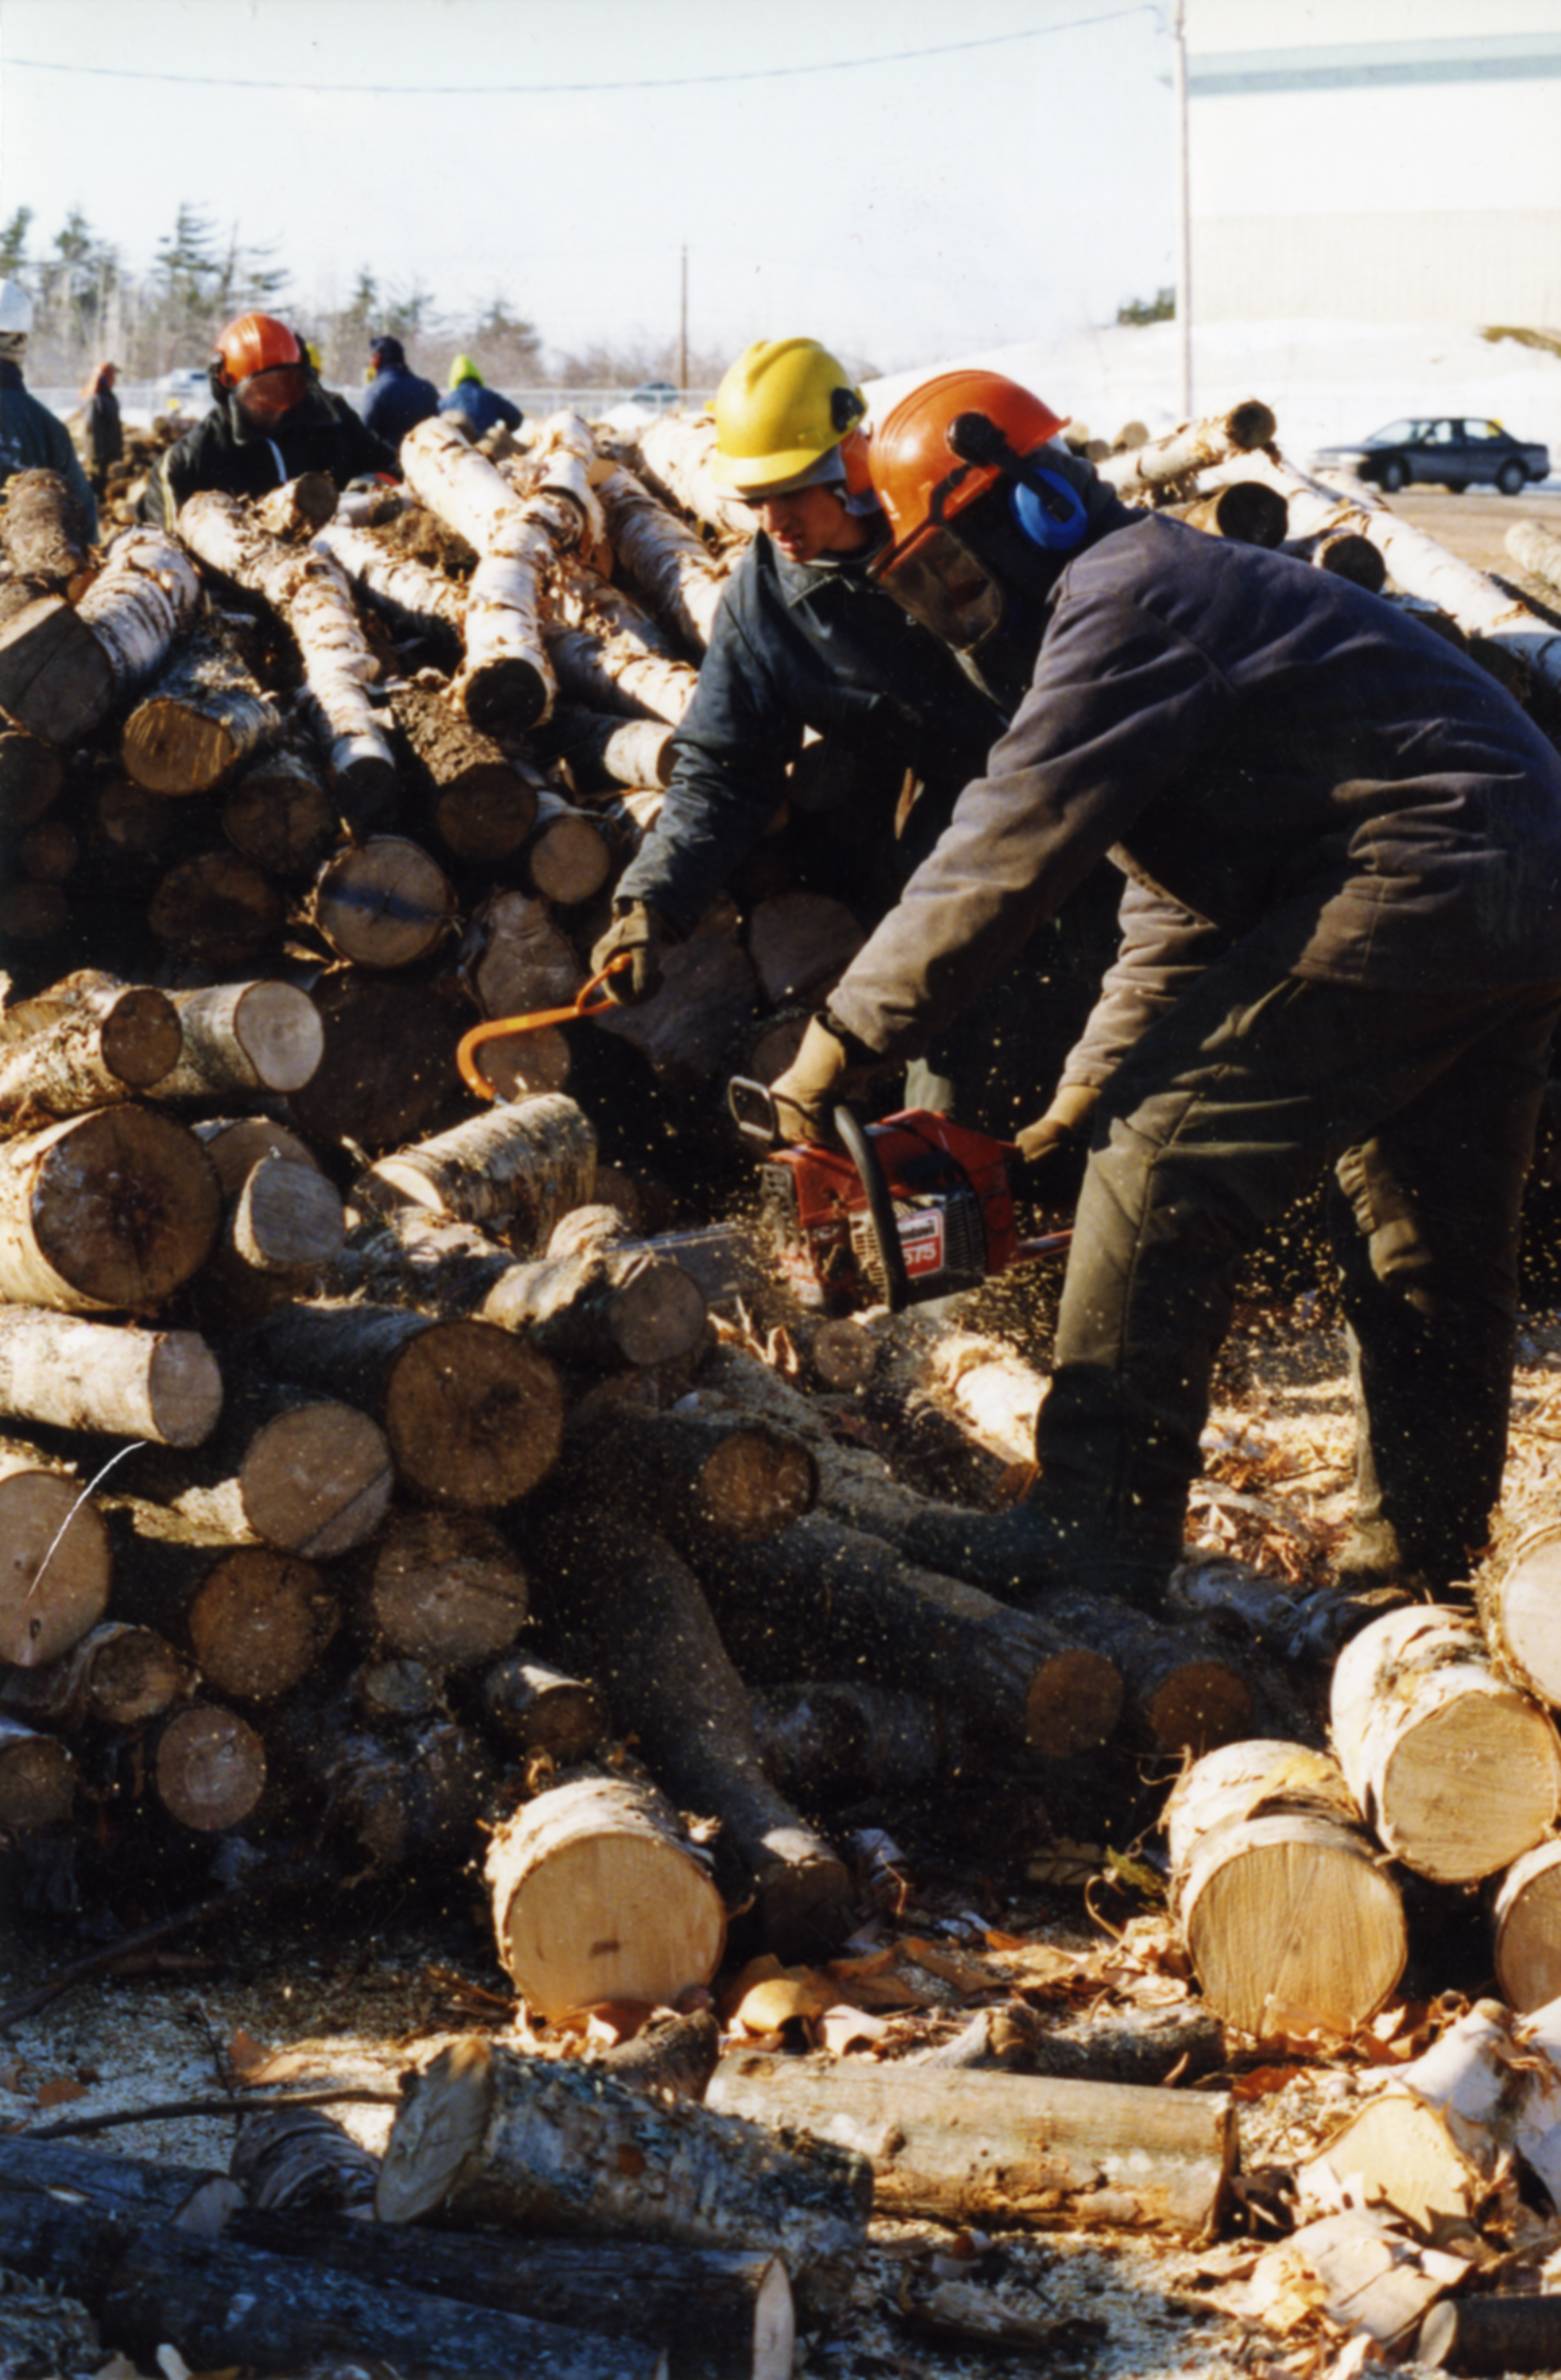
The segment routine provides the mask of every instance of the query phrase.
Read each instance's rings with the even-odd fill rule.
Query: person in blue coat
[[[439,411],[439,394],[433,382],[409,371],[401,341],[391,335],[377,337],[372,346],[368,392],[361,409],[363,420],[374,435],[395,452],[412,429]]]
[[[59,474],[82,509],[90,540],[97,540],[96,502],[71,439],[60,419],[26,390],[21,367],[33,318],[32,301],[18,283],[0,281],[0,485],[22,469],[43,468]]]
[[[447,393],[439,400],[439,410],[442,416],[459,416],[469,426],[470,435],[474,441],[500,423],[513,432],[520,427],[523,419],[522,410],[499,392],[486,385],[474,361],[461,353],[452,362]]]

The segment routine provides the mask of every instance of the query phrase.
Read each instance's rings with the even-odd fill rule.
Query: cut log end
[[[112,1559],[104,1523],[73,1475],[50,1467],[20,1447],[0,1450],[0,1659],[19,1668],[38,1668],[64,1655],[102,1618],[108,1602]]]
[[[485,2041],[470,2035],[447,2047],[405,2095],[376,2184],[374,2210],[378,2221],[393,2224],[413,2223],[437,2208],[450,2194],[463,2168],[480,2148],[493,2106],[492,2056]]]
[[[1099,1746],[1110,1739],[1120,1718],[1124,1697],[1123,1681],[1117,1666],[1105,1656],[1080,1645],[1053,1655],[1038,1664],[1028,1695],[1027,1730],[1030,1743],[1047,1757],[1068,1758]]]
[[[254,1730],[239,1715],[212,1705],[197,1705],[173,1718],[162,1733],[155,1755],[154,1779],[159,1801],[175,1822],[195,1832],[216,1832],[243,1823],[256,1809],[265,1784],[266,1764],[263,1743]]]
[[[462,710],[474,727],[494,734],[520,734],[543,721],[548,713],[552,690],[543,673],[532,663],[517,656],[490,662],[457,680],[456,689]]]
[[[555,1369],[510,1334],[488,1323],[461,1320],[433,1324],[403,1353],[389,1388],[384,1420],[399,1475],[433,1503],[494,1507],[526,1495],[552,1467],[562,1443],[563,1391]]]

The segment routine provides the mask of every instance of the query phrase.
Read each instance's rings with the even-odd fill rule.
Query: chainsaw
[[[1015,1267],[1067,1250],[1072,1232],[1020,1239],[1015,1213],[1015,1182],[1024,1163],[1017,1147],[964,1127],[934,1111],[908,1110],[865,1125],[845,1106],[835,1109],[833,1121],[843,1150],[782,1141],[773,1094],[764,1084],[738,1077],[728,1086],[728,1103],[738,1132],[768,1151],[761,1177],[761,1234],[772,1248],[778,1271],[801,1304],[843,1315],[879,1304],[894,1311],[970,1289]]]

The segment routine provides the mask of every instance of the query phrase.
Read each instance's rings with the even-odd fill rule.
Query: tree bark
[[[541,1094],[488,1110],[433,1139],[379,1160],[355,1185],[356,1199],[376,1206],[413,1205],[476,1223],[504,1218],[513,1236],[542,1245],[563,1213],[590,1201],[597,1154],[595,1130],[577,1102],[561,1094]]]
[[[555,924],[544,902],[519,891],[500,889],[471,913],[461,947],[460,965],[463,982],[482,1014],[490,1018],[526,1015],[541,1010],[570,1004],[588,977],[573,945]],[[499,1041],[483,1045],[485,1064],[509,1045]]]
[[[403,968],[428,955],[446,935],[457,917],[454,891],[444,872],[421,845],[398,835],[380,834],[329,859],[316,880],[310,904],[313,924],[341,957],[371,969]]]
[[[677,637],[634,593],[616,584],[599,568],[578,555],[558,558],[551,580],[550,616],[555,622],[610,641],[621,638],[629,649],[670,662],[683,662]]]
[[[579,414],[566,409],[554,413],[536,425],[523,461],[517,459],[507,475],[515,485],[532,484],[537,492],[565,499],[574,509],[579,523],[578,543],[591,551],[602,546],[606,535],[604,514],[595,486],[604,469],[590,425]]]
[[[1555,1823],[1561,1793],[1561,1751],[1549,1716],[1494,1673],[1478,1632],[1453,1610],[1413,1605],[1386,1613],[1346,1645],[1335,1667],[1330,1703],[1333,1745],[1351,1791],[1390,1855],[1436,1882],[1467,1883],[1495,1874],[1542,1839]]]
[[[1258,480],[1238,480],[1216,492],[1213,495],[1167,507],[1191,526],[1226,540],[1274,550],[1281,544],[1287,534],[1287,506],[1278,492]]]
[[[1205,1998],[1227,2021],[1257,2037],[1320,2032],[1349,2037],[1384,2006],[1403,1973],[1408,1937],[1398,1891],[1366,1832],[1341,1770],[1329,1756],[1297,1744],[1255,1741],[1224,1745],[1195,1763],[1174,1789],[1166,1809],[1175,1911]]]
[[[305,542],[330,522],[336,512],[337,492],[327,473],[311,471],[302,474],[253,502],[254,517],[264,533],[288,543]]]
[[[199,632],[186,638],[126,722],[120,735],[120,761],[132,781],[170,798],[207,793],[279,731],[280,714],[236,652],[217,636]]]
[[[739,2052],[723,2059],[711,2086],[708,2106],[768,2125],[812,2130],[858,2148],[872,2161],[875,2204],[885,2212],[961,2224],[1078,2228],[1092,2224],[1209,2238],[1222,2209],[1238,2147],[1234,2106],[1228,2096],[1012,2075],[914,2068]]]
[[[592,2006],[625,1999],[671,2005],[687,1988],[709,1985],[720,1961],[726,1930],[720,1895],[669,1803],[649,1782],[616,1772],[570,1776],[523,1805],[492,1834],[484,1866],[500,1961],[526,2002],[552,2021]],[[407,2192],[396,2182],[394,2201],[380,2205],[381,2219],[404,2219],[392,2209],[407,2203]]]
[[[394,1478],[390,1450],[384,1433],[367,1413],[317,1392],[267,1380],[249,1380],[231,1388],[219,1427],[196,1456],[155,1458],[143,1476],[147,1491],[212,1535],[236,1542],[257,1541],[311,1560],[325,1560],[349,1550],[374,1536],[388,1508]]]
[[[686,645],[701,654],[707,648],[727,578],[701,540],[628,470],[620,467],[608,471],[600,478],[597,490],[606,516],[608,533],[617,558],[651,599],[652,605],[676,630]]]
[[[1478,1585],[1479,1614],[1487,1643],[1500,1669],[1518,1685],[1555,1710],[1561,1703],[1561,1628],[1557,1624],[1555,1586],[1561,1574],[1561,1533],[1552,1522],[1527,1531],[1512,1549],[1503,1569],[1483,1572]]]
[[[7,558],[18,575],[36,576],[72,601],[78,601],[91,582],[92,569],[85,516],[77,499],[60,475],[44,468],[14,471],[6,482],[4,508],[0,513],[0,533]]]
[[[549,747],[565,762],[583,791],[623,785],[631,789],[665,788],[670,781],[675,759],[670,727],[652,720],[629,720],[576,708],[555,710]]]
[[[317,1172],[322,1170],[311,1149],[292,1131],[265,1115],[211,1119],[195,1123],[191,1128],[214,1162],[225,1200],[237,1194],[257,1163],[265,1158],[277,1157]]]
[[[193,1300],[207,1327],[230,1330],[246,1328],[280,1305],[306,1295],[322,1282],[345,1239],[346,1219],[339,1195],[320,1171],[281,1156],[262,1158],[226,1205],[224,1230],[212,1259],[194,1285]]]
[[[1382,592],[1386,583],[1386,564],[1379,548],[1360,533],[1341,532],[1286,540],[1283,551],[1376,594]]]
[[[782,2143],[759,2124],[731,2120],[689,2100],[656,2101],[581,2064],[530,2058],[470,2035],[409,2079],[386,2151],[375,2204],[381,2222],[405,2223],[434,2209],[528,2232],[567,2231],[644,2239],[691,2247],[781,2252],[795,2274],[850,2271],[860,2252],[872,2198],[872,2172],[861,2155],[799,2133]]]
[[[0,1014],[0,1103],[62,1118],[124,1101],[128,1094],[147,1090],[167,1077],[178,1060],[182,1039],[177,1014],[166,994],[149,986],[114,986],[21,1003]]]
[[[235,854],[214,851],[197,855],[174,866],[162,876],[147,906],[146,924],[156,940],[189,963],[216,971],[246,967],[282,928],[285,905],[274,885]]]
[[[355,1621],[375,1655],[410,1658],[439,1670],[469,1668],[508,1651],[527,1620],[530,1607],[528,1572],[499,1529],[467,1512],[403,1512],[394,1514],[368,1557],[367,1572],[355,1599]]]
[[[567,1767],[593,1755],[610,1732],[610,1714],[595,1682],[569,1676],[536,1658],[511,1651],[488,1665],[478,1682],[481,1714],[488,1736],[523,1765],[544,1754],[556,1768]]]
[[[71,1815],[78,1781],[77,1763],[69,1748],[53,1734],[33,1730],[16,1718],[0,1711],[0,1830],[16,1836],[62,1825]]]
[[[150,679],[177,636],[194,623],[202,596],[200,577],[183,546],[158,528],[139,526],[124,532],[107,548],[103,569],[75,608],[61,597],[47,594],[30,602],[0,625],[0,703],[18,724],[53,745],[71,745],[92,734],[116,701]]]
[[[560,689],[577,703],[595,710],[634,719],[654,719],[675,727],[683,720],[698,684],[698,670],[687,662],[663,658],[626,636],[603,637],[586,630],[549,625],[543,631],[546,653]],[[0,702],[6,702],[4,670],[0,666]],[[0,652],[6,632],[0,630]]]
[[[651,1417],[627,1416],[615,1425],[599,1415],[588,1440],[574,1443],[555,1486],[566,1498],[579,1493],[597,1500],[609,1481],[614,1502],[687,1548],[759,1544],[811,1511],[817,1495],[817,1467],[810,1451],[794,1435],[762,1422],[701,1415],[665,1414]]]
[[[719,483],[710,468],[718,446],[714,419],[707,414],[691,418],[681,413],[665,415],[642,428],[639,441],[642,477],[665,500],[690,513],[725,540],[745,545],[752,540],[755,524],[751,509]]]
[[[150,1310],[194,1276],[213,1250],[222,1207],[215,1170],[194,1136],[175,1122],[146,1109],[125,1104],[59,1123],[0,1144],[0,1299],[78,1313]]]
[[[324,1029],[325,1048],[319,1068],[307,1085],[289,1098],[288,1114],[303,1136],[324,1149],[344,1144],[371,1152],[392,1149],[409,1138],[435,1131],[455,1113],[465,1111],[465,1097],[454,1057],[461,1022],[450,1001],[425,979],[374,976],[349,965],[327,970],[315,979],[311,993]]]
[[[298,548],[268,535],[240,501],[213,490],[193,495],[179,513],[178,534],[211,568],[260,594],[286,623],[299,648],[304,669],[306,715],[328,759],[332,785],[348,814],[362,830],[380,825],[395,815],[395,758],[364,689],[380,673],[354,610],[347,577],[332,560],[312,546]]]
[[[193,1692],[197,1675],[171,1644],[151,1630],[132,1622],[108,1620],[98,1624],[56,1662],[37,1670],[7,1669],[0,1672],[0,1707],[17,1717],[71,1732],[87,1726],[118,1731],[140,1727]]]
[[[339,1600],[315,1565],[266,1546],[227,1544],[213,1540],[197,1521],[176,1510],[128,1497],[110,1502],[110,1522],[117,1557],[116,1616],[136,1621],[188,1653],[214,1694],[250,1703],[274,1701],[302,1682],[340,1626]]]
[[[1057,1624],[1117,1664],[1126,1690],[1128,1714],[1150,1743],[1164,1753],[1200,1755],[1250,1732],[1257,1700],[1243,1663],[1214,1628],[1183,1620],[1167,1626],[1111,1597],[1063,1593],[1047,1598],[1048,1616]]]
[[[311,1082],[323,1055],[324,1033],[317,1010],[307,993],[284,981],[262,979],[171,994],[181,1027],[182,1050],[178,1062],[152,1087],[155,1098],[212,1099],[236,1093],[291,1094]]]
[[[1419,2329],[1412,2355],[1416,2365],[1470,2374],[1547,2374],[1561,2366],[1561,2297],[1549,2294],[1541,2296],[1503,2295],[1443,2301],[1428,2311]]]
[[[403,776],[418,815],[426,819],[448,852],[460,860],[492,863],[508,860],[522,849],[534,824],[538,807],[538,782],[519,769],[493,739],[473,727],[452,704],[421,683],[399,687],[393,698],[393,711],[406,748]]]
[[[822,1957],[837,1948],[854,1923],[851,1876],[838,1856],[768,1779],[759,1758],[745,1684],[733,1665],[696,1577],[669,1544],[614,1513],[608,1505],[589,1512],[577,1504],[558,1515],[536,1540],[562,1619],[574,1630],[589,1630],[601,1648],[604,1682],[617,1722],[639,1738],[658,1778],[683,1806],[719,1819],[723,1833],[754,1876],[762,1940],[784,1962]]]
[[[1561,591],[1561,537],[1536,520],[1527,519],[1513,523],[1506,530],[1504,542],[1508,554],[1526,571],[1540,580],[1547,600],[1553,601]]]
[[[1276,433],[1275,419],[1268,407],[1254,399],[1247,400],[1224,416],[1204,418],[1121,454],[1105,456],[1096,463],[1097,473],[1128,503],[1141,502],[1162,489],[1238,455],[1230,476],[1260,477],[1249,468],[1249,459],[1255,451],[1272,446]]]
[[[327,1390],[372,1413],[387,1433],[399,1478],[429,1503],[479,1509],[504,1505],[530,1492],[553,1465],[562,1441],[563,1391],[554,1366],[509,1334],[483,1322],[438,1318],[370,1305],[298,1305],[270,1316],[250,1336],[276,1377]]]
[[[202,1340],[189,1330],[158,1331],[100,1324],[36,1306],[0,1307],[0,1414],[70,1430],[102,1432],[183,1448],[200,1445],[211,1433],[221,1413],[224,1385],[216,1363]]]
[[[293,1804],[295,1821],[326,1837],[350,1866],[349,1883],[396,1873],[437,1878],[466,1864],[480,1813],[494,1791],[495,1780],[488,1755],[471,1735],[442,1715],[398,1726],[382,1734],[353,1725],[346,1704],[327,1691],[294,1696],[273,1715],[266,1729],[282,1801]]]
[[[481,558],[467,589],[463,627],[465,662],[455,686],[456,698],[475,726],[521,733],[546,717],[554,697],[555,680],[540,631],[540,586],[555,551],[553,536],[519,500],[492,463],[468,444],[445,419],[436,416],[414,428],[402,446],[402,463],[409,483],[426,504],[476,549]]]
[[[314,540],[317,548],[337,563],[361,595],[403,636],[423,638],[441,661],[457,660],[466,606],[465,589],[427,563],[396,550],[368,528],[353,526],[339,516]]]

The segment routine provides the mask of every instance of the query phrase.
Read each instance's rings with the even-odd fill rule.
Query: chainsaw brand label
[[[941,1271],[945,1266],[945,1231],[943,1211],[938,1208],[931,1208],[897,1220],[897,1231],[908,1275],[913,1276]]]

